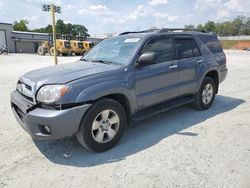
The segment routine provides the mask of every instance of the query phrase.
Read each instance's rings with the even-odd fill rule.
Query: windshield
[[[123,65],[127,64],[129,59],[131,55],[135,49],[141,38],[115,37],[113,38],[107,39],[103,41],[98,44],[82,58],[83,60],[90,61],[96,61],[109,62]]]

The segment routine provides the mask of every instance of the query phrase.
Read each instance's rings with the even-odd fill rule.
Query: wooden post
[[[52,23],[53,37],[54,54],[54,62],[56,66],[58,63],[57,59],[57,55],[56,40],[56,34],[55,19],[55,7],[53,3],[51,7],[52,19]]]

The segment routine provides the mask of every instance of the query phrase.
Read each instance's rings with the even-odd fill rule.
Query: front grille
[[[78,48],[83,49],[83,43],[78,42],[80,43],[78,43]]]
[[[23,97],[32,102],[33,102],[33,98],[25,95],[22,93],[18,91]]]
[[[19,80],[17,84],[17,87],[16,88],[19,93],[29,102],[34,103],[33,96],[33,92],[31,84],[28,84],[20,80]]]
[[[64,42],[65,49],[66,48],[70,48],[71,46],[70,47],[70,42]]]

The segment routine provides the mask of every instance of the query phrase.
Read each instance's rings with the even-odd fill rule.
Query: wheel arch
[[[216,85],[216,93],[218,93],[219,83],[219,75],[217,70],[212,70],[208,71],[205,75],[205,77],[209,77],[213,79]]]
[[[127,117],[126,118],[128,123],[132,122],[131,121],[131,109],[128,98],[124,94],[118,93],[112,93],[114,94],[109,94],[101,97],[96,100],[102,100],[100,99],[107,98],[112,99],[116,101],[121,104],[125,111]]]

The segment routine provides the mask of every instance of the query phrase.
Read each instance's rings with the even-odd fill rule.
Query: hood
[[[40,85],[47,84],[64,84],[71,81],[89,76],[100,73],[113,70],[118,68],[119,66],[111,64],[94,63],[90,62],[80,61],[75,61],[77,62],[63,64],[39,69],[26,73],[23,77],[32,81],[35,82]]]

